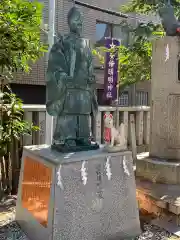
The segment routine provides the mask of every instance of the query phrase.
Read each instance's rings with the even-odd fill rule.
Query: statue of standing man
[[[83,21],[81,13],[76,7],[72,7],[68,14],[68,23],[70,31],[67,35],[61,37],[53,46],[50,52],[49,57],[47,73],[47,105],[46,103],[47,112],[52,116],[56,116],[57,120],[56,127],[54,132],[52,148],[62,152],[66,152],[98,149],[100,145],[91,142],[90,137],[89,119],[91,112],[95,115],[98,109],[98,106],[95,88],[95,79],[93,72],[92,54],[86,40],[82,38],[82,31]]]

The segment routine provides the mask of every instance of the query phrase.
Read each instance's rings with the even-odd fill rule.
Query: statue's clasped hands
[[[68,76],[66,80],[66,87],[69,88],[79,88],[80,86],[80,85],[76,83],[75,85],[74,80],[72,77]]]
[[[86,84],[84,84],[80,82],[78,84],[75,80],[76,84],[75,85],[73,77],[69,76],[67,76],[66,80],[66,84],[67,88],[83,88],[83,90],[85,86],[85,88],[89,88],[88,87],[87,83],[88,85],[87,81]]]
[[[66,86],[68,87],[72,87],[73,85],[73,78],[71,76],[67,76],[66,81]]]

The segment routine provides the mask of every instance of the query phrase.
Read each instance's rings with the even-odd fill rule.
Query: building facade
[[[111,37],[121,39],[122,43],[126,45],[130,39],[130,37],[125,29],[120,26],[120,24],[124,19],[112,13],[103,12],[102,9],[109,9],[115,12],[119,12],[120,6],[128,1],[126,0],[82,0],[83,3],[90,5],[89,7],[81,6],[77,4],[84,16],[84,25],[83,29],[85,38],[90,39],[90,41],[93,46],[102,45],[105,37]],[[45,104],[46,94],[45,78],[47,63],[47,56],[42,57],[36,64],[32,65],[32,71],[27,75],[20,73],[17,74],[15,82],[12,83],[12,89],[23,100],[25,104]],[[120,97],[120,104],[125,106],[130,105],[148,105],[149,101],[149,88],[150,83],[148,81],[136,84],[131,86],[124,90]],[[72,0],[55,0],[56,5],[55,24],[55,33],[64,34],[68,32],[67,16],[68,12],[73,5],[74,4]],[[103,104],[102,95],[103,97],[104,79],[104,70],[98,60],[99,59],[94,58],[94,64],[97,83],[97,89],[98,101],[101,106]],[[40,0],[44,5],[43,20],[44,24],[48,24],[49,10],[49,0]],[[42,34],[43,41],[47,42],[47,35]],[[101,10],[90,8],[91,5],[102,8]],[[136,19],[128,19],[132,24],[136,24]]]

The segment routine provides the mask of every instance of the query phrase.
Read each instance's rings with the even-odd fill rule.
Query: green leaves
[[[7,70],[7,69],[12,72],[15,72],[19,69],[28,72],[30,68],[29,63],[36,60],[43,55],[43,53],[47,51],[47,47],[41,41],[42,10],[43,8],[42,4],[38,3],[38,1],[18,0],[2,0],[0,3],[0,58],[0,66],[3,72]]]
[[[121,11],[125,13],[129,13],[133,12],[141,14],[157,14],[159,9],[160,8],[167,4],[167,0],[131,0],[128,4],[124,5],[121,7]],[[171,0],[171,4],[174,8],[175,10],[175,14],[178,18],[180,15],[180,0]]]
[[[33,132],[31,131],[35,131],[39,130],[39,127],[37,127],[23,120],[23,114],[24,112],[22,106],[23,106],[22,102],[18,97],[17,99],[16,95],[11,93],[5,92],[3,95],[3,104],[0,105],[0,110],[1,114],[0,121],[1,119],[0,130],[0,148],[7,149],[9,148],[7,146],[11,143],[13,138],[17,139],[19,140],[22,135],[29,135]]]
[[[42,13],[43,5],[37,1],[21,0],[1,0],[0,3],[0,157],[5,155],[9,151],[8,149],[14,138],[18,139],[25,134],[30,134],[34,131],[40,130],[39,128],[23,120],[23,106],[22,101],[13,94],[8,84],[9,80],[14,80],[14,72],[21,71],[28,72],[30,69],[30,64],[38,60],[47,50],[47,46],[41,41],[42,35],[41,27],[42,25]]]
[[[120,54],[119,61],[119,77],[120,87],[124,87],[131,84],[136,83],[140,81],[149,80],[150,78],[151,55],[151,49],[152,51],[151,43],[143,43],[141,40],[141,45],[137,42],[128,48],[122,47],[119,50]]]
[[[127,48],[123,46],[122,45],[119,49],[119,76],[120,86],[124,86],[132,84],[137,82],[146,80],[150,80],[151,76],[151,69],[152,47],[152,42],[151,42],[153,38],[158,38],[163,36],[163,33],[160,25],[155,25],[151,22],[150,22],[146,24],[144,23],[140,23],[135,29],[131,28],[130,30],[133,35],[132,44],[130,44]]]

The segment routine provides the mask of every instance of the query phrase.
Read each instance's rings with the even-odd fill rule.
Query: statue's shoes
[[[66,144],[53,144],[51,147],[52,149],[57,151],[60,152],[64,153],[75,152],[87,151],[91,150],[95,150],[99,149],[99,145],[95,142],[87,141],[80,141],[76,140],[76,144],[75,144],[71,142],[71,145],[69,140],[64,143]]]
[[[91,140],[89,139],[81,138],[77,138],[76,141],[77,146],[87,146],[91,145]]]
[[[63,145],[66,145],[68,147],[76,147],[77,143],[76,145],[76,140],[74,139],[67,139],[66,141],[65,139],[65,144]]]

